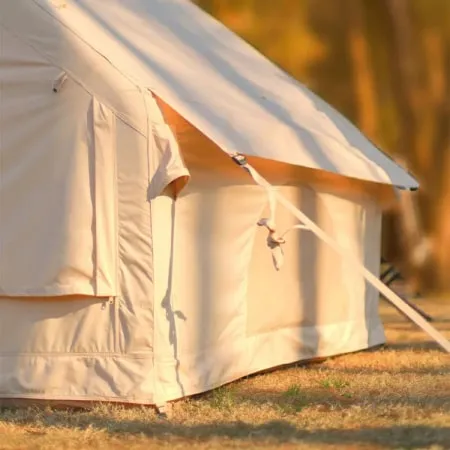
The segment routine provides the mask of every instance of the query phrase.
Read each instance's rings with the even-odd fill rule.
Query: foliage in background
[[[450,209],[450,143],[450,1],[439,0],[277,0],[196,0],[198,5],[216,17],[284,69],[325,99],[358,125],[372,140],[387,152],[403,161],[418,178],[422,186],[418,201],[423,231],[431,244],[431,256],[414,275],[422,289],[450,289]],[[398,233],[393,233],[398,220],[390,221],[390,231],[385,240],[385,247],[393,258],[405,263],[404,259],[410,257],[408,245],[400,246]]]

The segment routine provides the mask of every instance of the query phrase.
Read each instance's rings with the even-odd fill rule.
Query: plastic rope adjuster
[[[232,159],[238,166],[243,167],[247,165],[247,159],[244,155],[237,153],[236,153],[232,155],[231,156]]]

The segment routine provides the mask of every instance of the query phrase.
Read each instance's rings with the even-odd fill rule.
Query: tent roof
[[[187,0],[17,0],[0,0],[0,20],[3,26],[19,33],[22,37],[44,49],[44,53],[54,55],[57,50],[50,40],[60,38],[47,27],[35,28],[27,26],[23,14],[32,9],[46,21],[61,27],[66,38],[78,41],[99,55],[135,85],[150,89],[163,99],[223,150],[227,152],[238,152],[295,165],[324,170],[351,177],[413,189],[418,187],[417,181],[378,149],[354,126],[338,112],[276,66],[225,27]],[[60,55],[58,59],[68,65],[75,65],[68,56]],[[80,72],[80,76],[92,77],[92,71],[87,76]]]

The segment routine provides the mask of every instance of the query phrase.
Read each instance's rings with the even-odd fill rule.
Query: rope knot
[[[280,270],[284,262],[284,253],[282,247],[282,245],[286,243],[284,236],[290,231],[294,229],[308,229],[303,225],[297,225],[292,227],[279,236],[276,230],[276,225],[273,219],[264,218],[257,221],[257,226],[264,227],[268,230],[267,245],[272,252],[272,257],[274,265],[276,270]]]

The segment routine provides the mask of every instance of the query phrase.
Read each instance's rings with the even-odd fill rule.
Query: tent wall
[[[157,216],[162,228],[171,229],[171,216],[159,207],[159,201],[149,201],[149,186],[164,191],[167,182],[175,184],[187,176],[187,171],[182,165],[170,131],[157,117],[153,117],[155,130],[149,141],[118,118],[112,129],[113,146],[109,147],[109,158],[115,162],[114,183],[102,207],[114,211],[113,223],[117,242],[108,250],[113,252],[112,260],[117,262],[117,295],[107,297],[74,295],[53,297],[37,296],[22,297],[0,296],[0,398],[59,401],[63,403],[101,401],[113,401],[146,404],[155,404],[161,396],[155,383],[154,356],[155,343],[154,290],[155,280],[160,278],[159,263],[154,256],[152,232],[152,217]],[[75,191],[85,188],[90,178],[86,178],[71,186]],[[49,254],[41,253],[41,260],[44,265]],[[96,179],[97,185],[106,181],[99,175]],[[65,217],[70,224],[70,210]],[[158,170],[164,173],[164,177],[158,175]],[[170,337],[162,335],[163,340]],[[149,95],[147,101],[153,101]]]
[[[118,264],[117,277],[118,295],[105,297],[89,296],[30,297],[26,298],[0,297],[0,397],[84,402],[95,401],[114,401],[152,404],[154,400],[153,341],[153,255],[151,233],[151,211],[148,199],[149,163],[146,140],[127,125],[118,120],[115,127],[115,142],[110,155],[116,162],[117,172],[114,187],[107,201],[113,205],[117,215],[117,244],[113,248]],[[46,254],[41,254],[44,263]]]
[[[308,232],[292,231],[285,246],[285,265],[278,273],[273,266],[270,252],[266,244],[266,230],[257,227],[256,223],[264,214],[267,204],[265,193],[258,186],[229,183],[220,178],[205,178],[191,166],[192,181],[175,202],[168,196],[157,200],[175,218],[173,231],[166,227],[163,248],[171,248],[170,256],[158,260],[160,275],[158,279],[168,283],[155,291],[155,321],[160,334],[160,341],[155,359],[157,382],[164,398],[170,399],[207,390],[251,373],[300,360],[361,350],[384,342],[383,328],[378,315],[378,295],[362,278],[344,265],[338,256]],[[340,197],[314,191],[304,186],[279,186],[281,192],[309,215],[376,274],[379,269],[381,222],[381,211],[374,202],[357,202]],[[295,223],[289,213],[280,209],[277,213],[278,226],[282,231]]]
[[[0,397],[74,401],[111,401],[153,403],[153,261],[151,231],[151,212],[148,197],[148,189],[151,167],[146,139],[118,119],[113,128],[105,128],[102,121],[93,123],[109,138],[97,141],[105,146],[95,146],[95,152],[105,156],[95,160],[104,170],[94,172],[96,190],[109,193],[94,211],[93,223],[102,224],[101,214],[112,211],[111,223],[101,225],[102,239],[107,239],[109,227],[113,227],[113,239],[103,255],[95,252],[83,256],[88,260],[106,257],[109,264],[117,263],[117,268],[111,274],[118,287],[117,294],[104,296],[91,292],[89,296],[76,294],[76,283],[70,295],[17,297],[12,294],[0,296]],[[77,209],[70,209],[71,203],[53,205],[53,210],[49,212],[48,223],[54,227],[51,220],[62,216],[69,232],[76,233]],[[52,261],[51,249],[42,249],[39,253],[18,245],[17,250],[26,258],[36,260],[28,270],[38,270]],[[91,178],[86,176],[67,180],[62,186],[72,190],[75,197],[89,187]],[[20,212],[27,221],[25,195],[12,212]],[[27,186],[31,195],[45,184]],[[29,152],[39,151],[32,142],[23,149]],[[34,240],[43,239],[43,230],[35,230]],[[51,144],[56,141],[44,131],[41,136]],[[79,235],[77,244],[81,252],[86,242]],[[17,275],[17,279],[27,279],[25,267]],[[56,254],[65,246],[63,241],[52,249]],[[87,110],[82,112],[85,121],[90,117]],[[111,173],[107,170],[112,160],[114,169]],[[88,235],[88,245],[96,235]],[[2,225],[9,222],[2,217]],[[62,150],[57,147],[53,147],[55,152]],[[77,123],[78,116],[71,119]],[[81,112],[75,108],[73,114]]]
[[[153,404],[155,395],[153,361],[153,289],[154,283],[150,196],[159,194],[167,184],[174,182],[181,186],[188,176],[173,136],[150,93],[138,90],[113,69],[104,67],[105,61],[94,67],[103,70],[104,77],[93,76],[102,82],[99,99],[71,73],[64,73],[42,52],[0,27],[0,125],[1,135],[0,158],[0,397],[72,401],[104,400]],[[129,96],[138,95],[132,112],[150,138],[129,121],[120,119],[102,100],[113,93],[114,102],[131,104]],[[76,61],[80,48],[73,48],[61,37],[61,46],[54,47],[54,55],[70,54]],[[54,93],[54,88],[63,75],[68,76]]]

